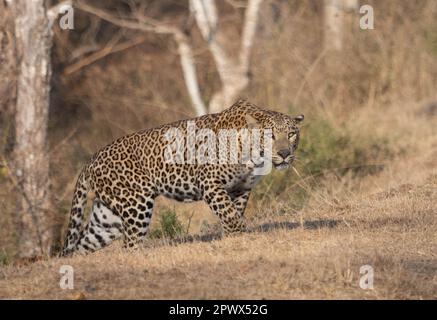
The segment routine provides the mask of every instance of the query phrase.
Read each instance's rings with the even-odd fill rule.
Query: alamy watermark
[[[62,265],[59,270],[59,273],[61,276],[59,283],[60,288],[64,290],[74,290],[74,268],[70,265]],[[359,270],[361,276],[359,280],[359,287],[364,290],[370,290],[374,289],[374,270],[372,266],[368,265],[362,265]]]
[[[360,14],[364,15],[360,18],[359,26],[360,25],[361,30],[373,30],[374,28],[374,10],[372,6],[370,5],[362,5],[359,10]]]
[[[191,164],[195,165],[210,164],[241,164],[253,166],[255,175],[266,175],[271,171],[272,165],[272,129],[220,129],[217,133],[208,128],[197,128],[195,121],[187,121],[186,130],[174,127],[168,129],[164,135],[167,145],[164,151],[164,159],[166,163],[173,164]]]
[[[51,8],[47,11],[47,15],[51,23],[53,23],[58,17],[59,15],[59,25],[60,29],[65,30],[73,30],[74,28],[74,9],[72,5],[68,3],[61,3]]]
[[[61,276],[59,283],[60,288],[64,290],[70,290],[74,289],[74,268],[70,265],[62,265],[59,270],[59,272]]]
[[[72,5],[68,4],[60,5],[55,14],[61,16],[59,20],[59,27],[63,30],[74,30],[74,9]],[[360,29],[365,30],[374,30],[374,10],[371,5],[365,4],[367,5],[363,5],[359,8],[359,12],[362,16],[359,21]]]
[[[372,266],[368,265],[364,265],[360,267],[360,274],[362,275],[360,278],[359,284],[360,288],[365,290],[374,289],[374,270]]]

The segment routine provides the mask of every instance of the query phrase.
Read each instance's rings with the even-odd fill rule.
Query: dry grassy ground
[[[381,173],[351,182],[344,178],[326,179],[326,189],[319,188],[312,201],[299,214],[275,216],[273,211],[261,218],[252,215],[247,218],[254,231],[223,239],[187,242],[175,244],[156,240],[149,242],[143,250],[133,253],[123,252],[118,244],[92,255],[58,259],[49,259],[22,266],[12,265],[0,268],[0,298],[100,299],[105,298],[136,299],[275,299],[435,299],[437,295],[437,175],[436,167],[437,147],[435,133],[417,143],[420,150],[419,154],[399,157],[390,163]],[[72,265],[75,272],[74,290],[61,290],[59,268],[63,265]],[[374,290],[362,290],[359,285],[361,265],[371,265],[374,269]],[[356,183],[352,189],[347,183]]]
[[[437,176],[431,176],[422,184],[368,198],[338,210],[335,214],[336,218],[328,221],[320,219],[305,222],[303,226],[296,221],[291,221],[281,228],[247,234],[216,241],[188,243],[175,246],[158,246],[134,253],[123,253],[117,246],[85,257],[81,256],[65,259],[53,259],[18,268],[12,266],[0,269],[0,298],[44,298],[67,299],[82,297],[93,299],[109,298],[130,299],[206,299],[210,298],[233,299],[352,299],[435,299],[437,295],[437,221],[436,216]],[[59,286],[59,267],[65,264],[73,266],[75,271],[75,290],[61,290]],[[375,271],[374,290],[364,290],[359,287],[359,273],[360,265],[372,265]]]

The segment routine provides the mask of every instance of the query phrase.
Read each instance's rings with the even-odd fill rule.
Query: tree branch
[[[215,3],[215,0],[190,0],[190,9],[192,13],[196,16],[197,23],[200,30],[204,39],[208,42],[212,41],[217,27],[218,20],[217,15],[217,11]]]
[[[241,40],[240,51],[236,59],[225,51],[225,37],[219,37],[219,31],[217,10],[215,0],[189,0],[190,10],[193,14],[203,38],[206,42],[214,60],[222,83],[222,89],[215,93],[210,101],[209,112],[219,112],[234,99],[247,85],[249,81],[248,74],[250,55],[258,22],[260,7],[263,0],[248,0]],[[207,114],[207,109],[201,96],[197,76],[194,55],[188,38],[179,28],[155,20],[142,14],[138,8],[131,4],[132,15],[136,19],[122,18],[116,17],[104,10],[89,5],[81,1],[77,5],[78,9],[89,13],[120,27],[133,29],[161,34],[171,34],[178,45],[178,51],[185,81],[190,98],[197,115]],[[112,49],[105,48],[84,62],[92,62],[110,53]]]
[[[199,116],[207,113],[207,109],[202,99],[198,82],[196,69],[193,52],[188,40],[184,34],[181,32],[173,35],[178,45],[178,51],[180,56],[183,73],[188,92],[191,99],[197,115]]]
[[[142,15],[140,15],[138,11],[132,13],[136,16],[137,20],[131,20],[123,18],[118,18],[103,10],[88,5],[83,2],[80,2],[75,6],[79,9],[94,15],[102,19],[120,27],[162,34],[167,34],[172,35],[178,46],[178,51],[180,58],[183,74],[189,95],[197,115],[202,115],[207,113],[207,109],[201,97],[198,81],[193,51],[187,37],[181,30],[176,27],[159,22],[149,17]],[[106,52],[103,52],[103,54],[110,54]]]
[[[104,48],[91,54],[80,60],[66,67],[63,72],[63,75],[66,76],[70,75],[89,65],[90,65],[103,58],[109,55],[131,48],[140,44],[144,42],[146,38],[144,35],[139,36],[119,44],[111,43],[107,44]]]
[[[256,31],[258,25],[258,21],[260,6],[263,0],[249,0],[247,8],[245,12],[245,19],[244,23],[242,36],[240,56],[239,56],[241,68],[246,72],[248,72],[249,66],[250,54],[253,44]]]
[[[80,1],[74,6],[82,11],[95,15],[101,19],[123,28],[133,29],[142,31],[159,33],[166,34],[173,34],[177,28],[157,21],[151,18],[147,17],[143,17],[141,22],[133,20],[126,18],[120,18],[116,17],[104,10],[89,5],[84,2]]]
[[[217,66],[217,71],[219,74],[222,81],[227,78],[229,73],[236,67],[235,63],[224,50],[224,44],[222,43],[217,35],[218,30],[215,0],[190,0],[190,9],[193,13],[199,28],[204,39],[207,43],[211,53]]]

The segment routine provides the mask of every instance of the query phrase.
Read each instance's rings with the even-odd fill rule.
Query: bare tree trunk
[[[10,124],[16,96],[16,63],[15,40],[14,24],[13,13],[11,9],[7,7],[5,2],[0,1],[0,78],[3,81],[0,81],[0,140],[1,146],[0,155],[7,149],[8,139],[11,135],[10,131],[14,128]]]
[[[221,89],[214,94],[209,104],[209,112],[219,112],[233,103],[242,90],[246,88],[249,82],[249,62],[250,54],[258,24],[258,18],[262,0],[249,0],[246,8],[241,41],[240,51],[236,59],[230,54],[226,52],[226,37],[222,35],[218,22],[217,12],[215,0],[190,0],[190,6],[202,35],[204,38],[215,61],[217,69],[222,85]]]
[[[358,12],[359,6],[359,0],[343,0],[344,2],[344,9],[347,11],[353,11]]]
[[[333,49],[338,51],[342,50],[343,46],[343,33],[344,27],[345,12],[352,11],[357,11],[359,6],[359,0],[324,0],[324,13],[325,35],[325,48],[329,50],[329,49]]]
[[[327,49],[342,50],[343,24],[343,15],[342,0],[325,0],[324,16],[325,32],[325,46]]]
[[[207,109],[202,99],[196,72],[196,68],[194,56],[192,49],[186,36],[181,32],[178,31],[173,33],[175,39],[178,44],[178,50],[180,57],[181,65],[186,86],[193,106],[197,115],[203,115],[207,113]]]
[[[17,87],[16,120],[16,139],[14,168],[20,190],[20,197],[18,215],[20,235],[19,246],[19,252],[22,257],[31,257],[49,253],[50,249],[51,232],[49,212],[50,207],[49,182],[49,159],[47,147],[47,131],[51,72],[50,55],[52,40],[51,24],[48,18],[44,0],[16,0],[12,2],[15,10],[15,29],[17,40],[17,48],[19,67]]]

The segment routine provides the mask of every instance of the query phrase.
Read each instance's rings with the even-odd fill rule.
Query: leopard
[[[156,198],[162,196],[182,202],[204,201],[218,218],[225,236],[244,232],[246,228],[244,214],[251,192],[265,174],[256,169],[268,167],[281,170],[291,167],[299,144],[300,134],[300,124],[304,119],[304,115],[293,116],[257,106],[246,99],[240,99],[222,112],[187,119],[132,133],[117,139],[96,152],[82,169],[76,183],[63,247],[60,256],[67,256],[74,253],[87,254],[106,247],[116,240],[122,238],[123,249],[132,250],[138,249],[148,234]],[[189,152],[187,146],[194,146],[194,154],[203,154],[197,150],[206,140],[207,134],[201,137],[193,136],[202,130],[214,136],[211,141],[223,139],[219,132],[235,132],[232,136],[240,143],[245,135],[239,133],[252,130],[269,133],[261,135],[258,148],[249,147],[254,157],[243,157],[242,147],[224,149],[231,155],[226,158],[223,150],[208,149],[211,157],[201,161],[185,161]],[[176,136],[168,134],[174,130],[183,135],[179,140],[186,143],[175,146]],[[90,213],[86,215],[85,210],[88,198],[92,198]],[[218,161],[233,156],[237,159],[241,156],[241,161]],[[195,130],[189,130],[188,125],[195,125]],[[232,142],[228,141],[222,145],[230,146]],[[267,149],[270,157],[264,156]]]

